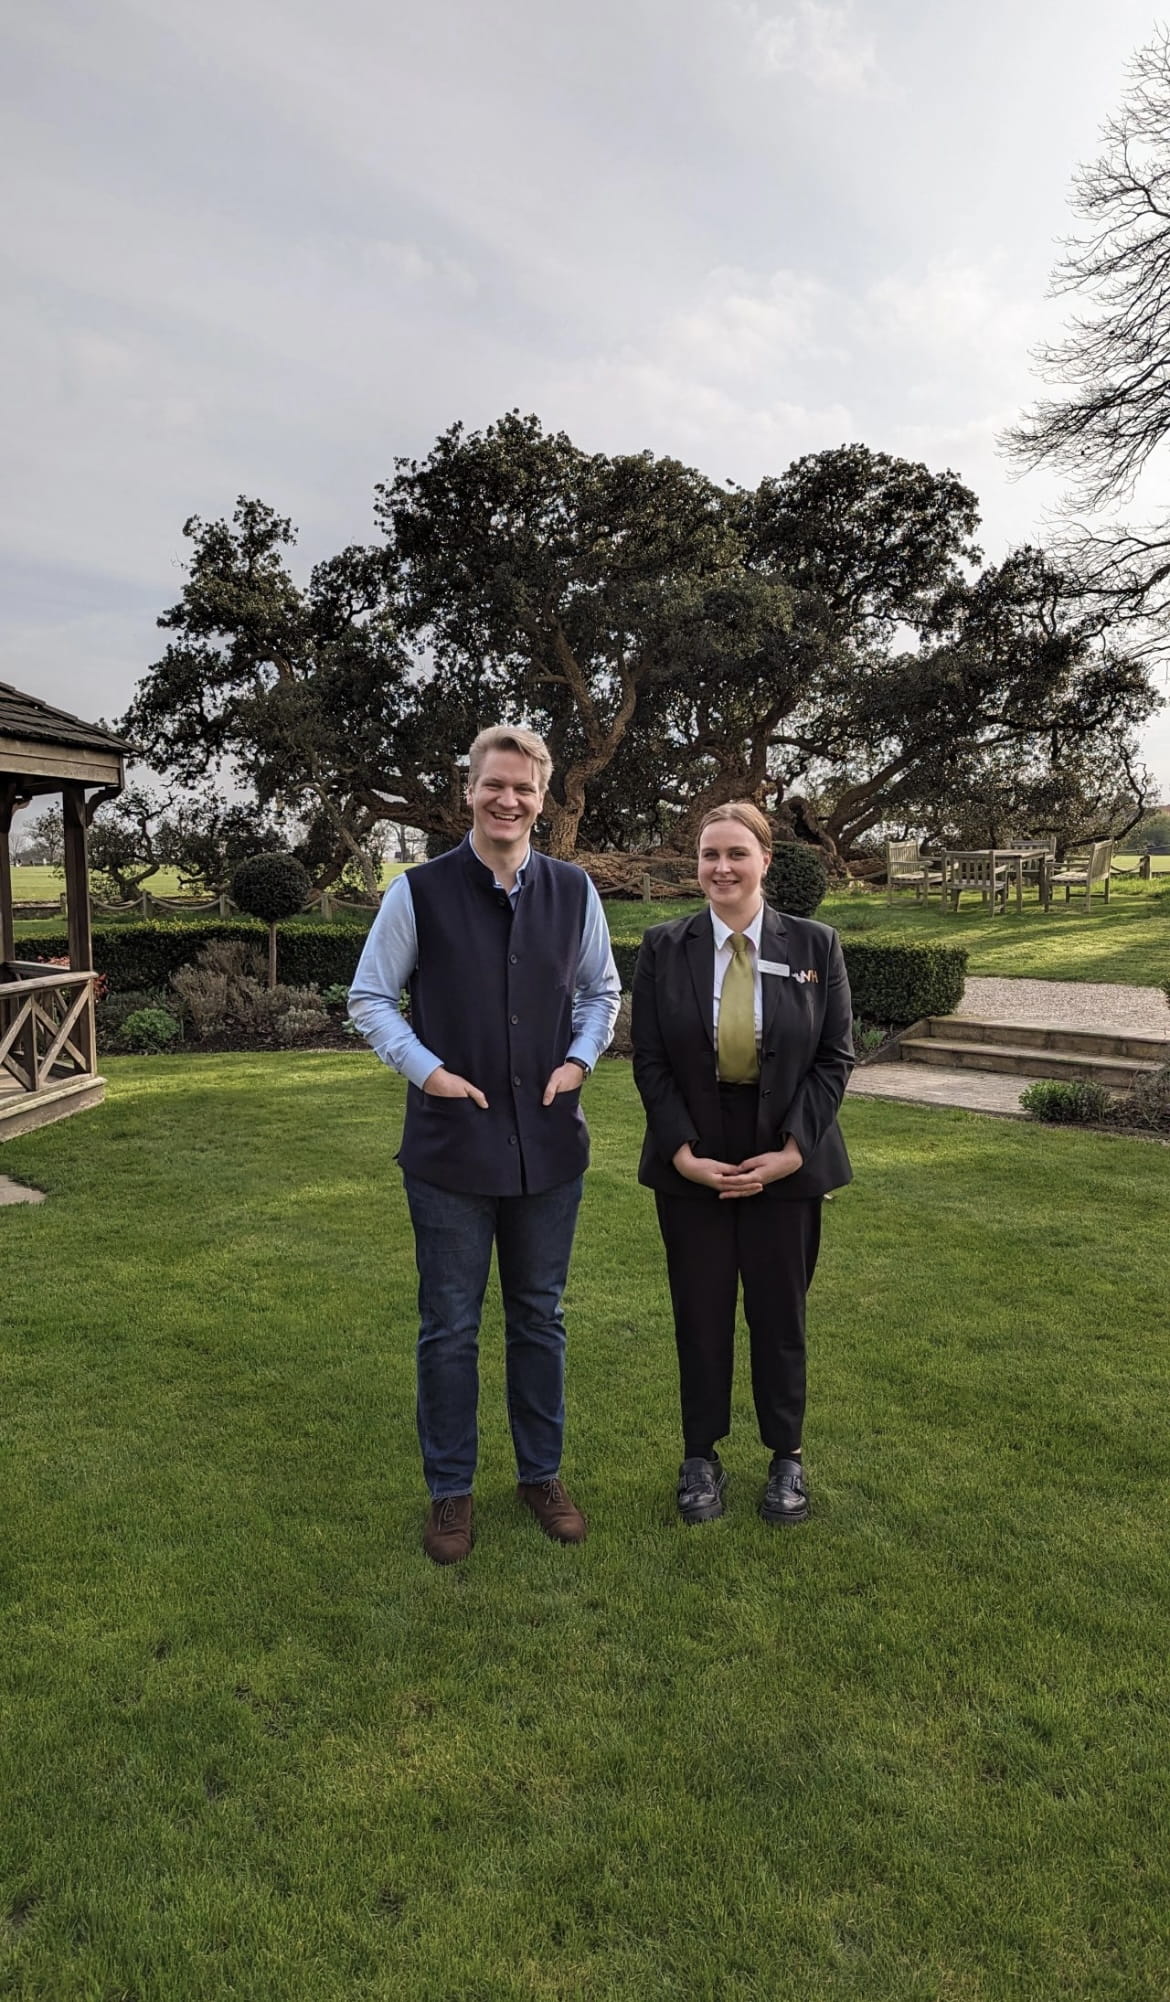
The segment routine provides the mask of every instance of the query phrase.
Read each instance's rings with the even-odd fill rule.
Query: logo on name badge
[[[807,984],[819,984],[819,974],[814,968],[806,970],[798,970],[793,977],[799,982]]]

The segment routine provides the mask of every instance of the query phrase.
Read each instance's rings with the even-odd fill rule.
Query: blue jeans
[[[471,1493],[477,1460],[478,1333],[494,1244],[496,1248],[505,1319],[507,1405],[519,1481],[536,1484],[558,1475],[564,1422],[564,1325],[561,1310],[582,1186],[582,1177],[543,1194],[497,1197],[452,1192],[405,1174],[404,1181],[414,1232],[419,1281],[420,1328],[417,1353],[418,1427],[426,1483],[433,1499]]]

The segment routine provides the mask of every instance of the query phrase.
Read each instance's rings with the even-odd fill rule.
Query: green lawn
[[[358,1053],[111,1062],[104,1108],[3,1148],[0,1167],[52,1192],[42,1207],[0,1209],[4,1273],[0,1397],[5,1503],[0,1559],[0,1994],[56,2002],[374,2002],[675,2002],[1166,1997],[1170,1960],[1166,1484],[1170,1262],[1164,1146],[868,1102],[845,1108],[858,1180],[830,1206],[814,1302],[809,1461],[816,1515],[804,1530],[768,1532],[753,1513],[764,1464],[740,1384],[726,1520],[689,1532],[675,1523],[676,1377],[651,1201],[632,1179],[640,1125],[627,1067],[604,1064],[589,1087],[596,1151],[570,1290],[569,1478],[593,1525],[583,1550],[550,1546],[516,1506],[503,1419],[498,1310],[487,1317],[478,1547],[458,1571],[430,1568],[417,1548],[422,1506],[412,1414],[413,1270],[395,1164],[401,1084]]]

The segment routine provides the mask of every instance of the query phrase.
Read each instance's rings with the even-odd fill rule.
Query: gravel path
[[[1158,987],[994,977],[969,977],[957,1014],[983,1020],[1032,1023],[1124,1033],[1170,1037],[1170,1005]]]

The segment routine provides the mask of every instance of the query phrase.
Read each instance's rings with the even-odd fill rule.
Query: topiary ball
[[[816,851],[805,843],[779,843],[775,848],[765,882],[765,894],[768,901],[782,912],[800,917],[812,917],[828,890],[828,874]]]
[[[232,876],[231,897],[241,910],[270,924],[274,924],[298,913],[304,908],[311,890],[311,879],[302,864],[290,853],[272,852],[253,857],[241,863]]]

